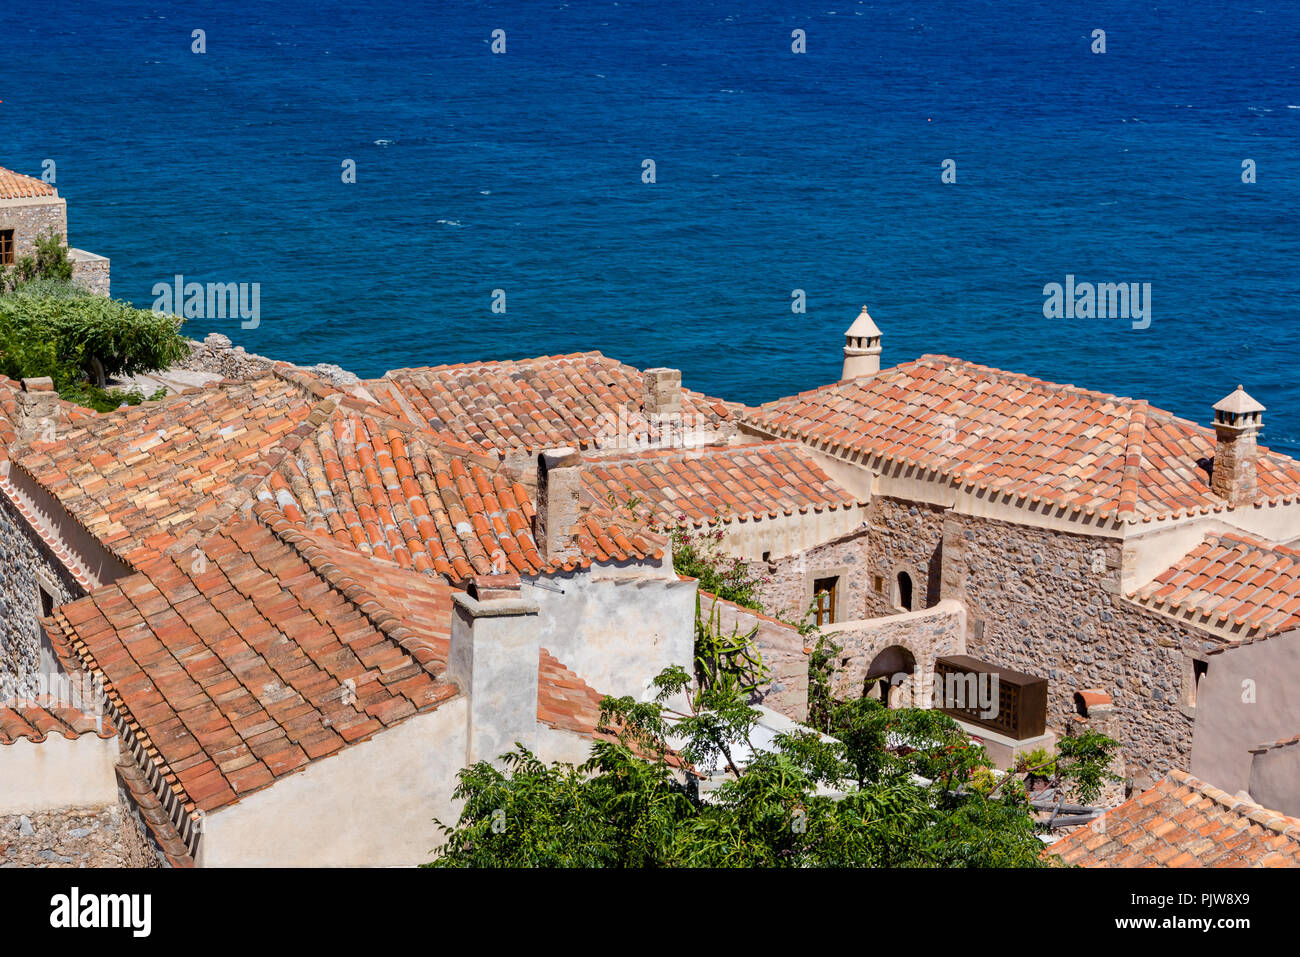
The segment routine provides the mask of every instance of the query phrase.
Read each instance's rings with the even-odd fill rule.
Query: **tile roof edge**
[[[13,712],[25,722],[30,730],[26,732],[19,731],[9,742],[0,737],[0,748],[25,739],[34,744],[43,743],[53,735],[57,735],[67,740],[77,740],[92,733],[101,740],[109,740],[118,737],[117,730],[111,722],[104,722],[102,714],[93,717],[83,709],[58,704],[47,696],[31,699],[21,699],[0,705],[0,712]],[[33,724],[24,716],[24,712],[41,712],[49,717],[59,725],[44,732]],[[55,712],[69,712],[88,721],[94,720],[97,727],[79,731]]]
[[[720,597],[701,588],[697,588],[697,601],[703,598],[711,599],[714,604],[720,603],[731,607],[740,612],[797,632],[797,626],[767,614]],[[696,580],[686,576],[678,576],[682,580]]]
[[[114,685],[105,674],[95,656],[80,638],[75,638],[76,630],[64,612],[67,605],[58,607],[49,619],[60,631],[57,639],[50,628],[47,633],[57,653],[65,652],[79,665],[78,670],[88,673],[98,684],[110,717],[117,727],[124,750],[135,767],[142,773],[161,803],[172,804],[173,824],[177,815],[186,815],[192,820],[197,812],[197,805]],[[163,802],[163,791],[171,793],[173,801]],[[102,586],[103,589],[119,588],[118,583]],[[88,594],[79,601],[92,600]]]
[[[588,357],[611,358],[605,356],[598,349],[573,353],[532,356],[515,359],[489,359],[469,360],[457,363],[443,363],[435,365],[410,367],[401,367],[389,370],[375,380],[362,380],[371,381],[390,380],[401,374],[412,375],[465,369],[477,366],[504,365],[517,365],[545,361],[569,360]]]
[[[1219,788],[1209,784],[1185,771],[1174,769],[1169,771],[1166,781],[1172,781],[1179,786],[1187,787],[1229,811],[1241,814],[1263,827],[1300,845],[1300,819],[1289,817],[1276,810],[1265,808],[1258,804],[1231,795]]]
[[[1300,744],[1300,733],[1289,738],[1281,739],[1271,742],[1266,742],[1249,749],[1250,753],[1254,754],[1263,753],[1284,748],[1298,744]]]

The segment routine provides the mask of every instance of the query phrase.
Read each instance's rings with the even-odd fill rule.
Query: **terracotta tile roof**
[[[592,507],[586,514],[579,537],[583,558],[571,562],[549,563],[542,558],[532,534],[533,503],[526,489],[467,446],[441,439],[395,419],[377,415],[355,403],[335,409],[290,456],[285,456],[258,494],[277,503],[289,518],[352,547],[409,568],[463,582],[473,575],[508,570],[523,574],[590,564],[591,560],[622,560],[662,555],[662,541],[622,522],[607,508]]]
[[[509,449],[539,450],[553,447],[593,448],[604,424],[616,423],[620,408],[638,412],[642,407],[642,371],[593,351],[516,360],[479,362],[389,371],[383,378],[364,383],[377,400],[416,425],[441,432],[485,450],[503,452]],[[703,414],[713,426],[733,419],[733,411],[723,402],[683,388],[682,411],[685,415]]]
[[[21,174],[0,166],[0,200],[7,200],[40,197],[57,197],[57,191],[53,186],[40,179]]]
[[[1047,854],[1060,855],[1066,864],[1094,867],[1300,867],[1300,820],[1246,802],[1180,771],[1173,771],[1163,782],[1105,813],[1101,821],[1081,828],[1047,848]]]
[[[1300,551],[1242,533],[1212,534],[1173,565],[1129,597],[1138,604],[1164,614],[1199,623],[1230,638],[1243,639],[1274,634],[1300,625]]]
[[[797,442],[779,441],[736,446],[651,450],[620,456],[592,456],[584,459],[584,482],[596,498],[622,507],[631,497],[637,499],[636,513],[662,525],[680,516],[696,527],[723,516],[742,520],[847,508],[862,503],[832,480]]]
[[[55,651],[103,681],[108,705],[121,727],[130,727],[147,769],[152,766],[190,814],[221,807],[407,718],[435,708],[458,693],[456,686],[441,677],[445,660],[427,652],[447,640],[451,610],[449,587],[369,558],[358,581],[343,549],[321,544],[263,504],[251,518],[236,517],[202,542],[201,557],[166,555],[150,560],[138,573],[57,609],[48,632]],[[390,607],[395,575],[406,575],[405,590],[423,598]]]
[[[795,437],[842,454],[859,453],[877,468],[892,464],[916,465],[934,472],[939,481],[1008,495],[1020,504],[1043,505],[1131,522],[1223,510],[1231,507],[1211,491],[1207,466],[1215,450],[1214,432],[1137,400],[1052,383],[943,356],[927,355],[870,377],[846,381],[762,405],[744,413],[745,420],[772,436]],[[1261,498],[1275,502],[1300,501],[1300,462],[1259,448],[1258,483]]]
[[[537,717],[539,721],[556,728],[594,737],[612,738],[612,735],[598,734],[601,702],[605,696],[591,687],[578,675],[566,667],[546,650],[542,648],[540,655]]]
[[[56,734],[71,740],[86,734],[94,734],[103,739],[116,737],[117,732],[111,721],[106,718],[100,718],[56,701],[42,698],[28,701],[10,702],[9,706],[0,707],[0,745],[9,745],[19,740],[27,740],[38,744],[50,735]]]
[[[1273,742],[1263,743],[1255,747],[1250,749],[1251,753],[1264,753],[1273,750],[1277,750],[1296,745],[1300,745],[1300,733],[1289,738],[1279,739]]]
[[[252,504],[251,492],[281,455],[295,448],[327,414],[334,402],[305,395],[299,386],[273,376],[245,383],[216,385],[92,418],[61,432],[56,443],[34,443],[15,452],[15,466],[27,472],[55,497],[71,516],[114,553],[133,566],[167,551],[191,548],[198,539],[197,524],[206,519],[220,520]]]

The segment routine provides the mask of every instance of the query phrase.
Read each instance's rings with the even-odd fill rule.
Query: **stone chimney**
[[[22,391],[16,395],[15,429],[18,443],[27,443],[32,441],[52,440],[59,416],[58,394],[54,390],[52,379],[48,377],[22,379]]]
[[[543,558],[547,561],[563,561],[580,556],[576,527],[580,519],[581,457],[573,448],[563,447],[540,452],[537,459],[537,486],[534,521],[534,537]]]
[[[1211,477],[1211,487],[1214,493],[1234,505],[1253,503],[1257,495],[1257,478],[1256,471],[1257,449],[1256,439],[1262,427],[1262,414],[1266,409],[1239,385],[1237,389],[1214,406],[1214,426],[1216,434],[1216,445]]]
[[[646,415],[681,412],[681,370],[666,368],[652,368],[643,371],[643,410]]]
[[[453,593],[454,611],[451,630],[447,673],[468,698],[466,765],[482,760],[494,762],[503,754],[514,749],[516,741],[535,748],[540,644],[539,605],[522,597],[518,575],[476,576],[465,593]]]
[[[880,371],[881,341],[881,333],[869,315],[865,304],[860,314],[845,333],[844,359],[841,381],[874,375]]]

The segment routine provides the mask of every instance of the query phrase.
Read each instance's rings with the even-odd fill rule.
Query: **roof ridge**
[[[445,678],[445,667],[440,671],[433,668],[434,656],[417,654],[414,649],[432,653],[429,641],[405,626],[389,609],[388,603],[339,567],[311,534],[287,518],[271,501],[259,501],[252,507],[253,514],[274,536],[293,551],[318,575],[357,609],[370,624],[401,648],[425,671],[435,678]],[[369,558],[358,552],[358,558],[364,560]],[[424,573],[412,570],[411,575],[420,575]]]
[[[1124,458],[1119,488],[1119,496],[1116,514],[1130,521],[1136,517],[1141,473],[1145,462],[1146,420],[1146,401],[1135,399],[1129,409]]]
[[[391,379],[402,373],[410,375],[457,370],[478,366],[520,365],[544,361],[568,360],[587,357],[612,358],[604,356],[598,349],[571,353],[530,356],[514,359],[488,359],[468,360],[456,363],[441,363],[433,365],[395,368],[386,371],[378,380]],[[624,364],[615,359],[613,361]]]

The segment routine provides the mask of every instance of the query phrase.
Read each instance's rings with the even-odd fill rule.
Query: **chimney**
[[[681,370],[660,367],[648,369],[643,372],[643,410],[646,415],[681,412]]]
[[[880,371],[881,341],[881,333],[869,315],[865,304],[859,315],[845,333],[844,359],[841,381],[874,375]]]
[[[54,390],[52,379],[48,377],[22,379],[22,390],[16,397],[15,429],[18,443],[27,443],[34,440],[51,442],[59,415],[58,395]]]
[[[1237,389],[1214,406],[1214,425],[1216,436],[1216,446],[1211,475],[1211,487],[1214,493],[1234,505],[1253,503],[1257,495],[1256,461],[1257,457],[1256,439],[1262,427],[1262,414],[1266,409],[1239,385]]]
[[[580,554],[577,539],[577,525],[580,519],[581,458],[573,448],[563,447],[540,452],[537,459],[537,487],[534,523],[534,537],[544,560],[551,562],[577,558]]]
[[[467,765],[482,760],[494,762],[503,754],[514,749],[516,741],[535,748],[540,644],[539,605],[522,597],[518,575],[476,576],[465,593],[453,593],[454,612],[451,631],[447,673],[468,698],[467,733]]]

